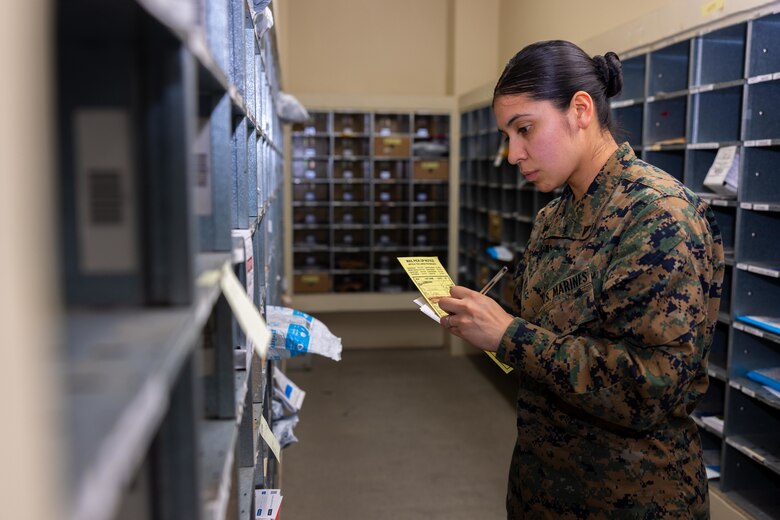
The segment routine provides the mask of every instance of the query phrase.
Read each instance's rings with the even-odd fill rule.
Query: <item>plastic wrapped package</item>
[[[277,114],[284,122],[291,123],[303,123],[310,119],[310,115],[304,106],[293,96],[279,90],[276,100]]]
[[[273,423],[272,430],[279,443],[281,448],[284,448],[289,445],[298,441],[293,432],[293,428],[298,424],[299,418],[297,414],[290,415],[277,420]]]
[[[261,40],[265,34],[274,24],[274,19],[272,11],[267,6],[265,8],[254,13],[253,18],[255,26],[255,31],[259,41]]]
[[[268,305],[266,309],[266,321],[271,333],[268,355],[269,359],[275,360],[293,357],[299,355],[310,353],[321,355],[337,361],[341,359],[342,344],[340,338],[334,335],[330,331],[323,323],[309,315],[291,308]]]

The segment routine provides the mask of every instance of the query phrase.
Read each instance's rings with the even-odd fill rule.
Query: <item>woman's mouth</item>
[[[532,170],[528,171],[522,170],[522,174],[526,181],[531,182],[533,182],[538,176],[539,171],[537,170]]]

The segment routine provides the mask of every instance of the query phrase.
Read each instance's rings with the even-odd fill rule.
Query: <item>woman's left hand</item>
[[[488,351],[495,352],[506,330],[514,318],[490,297],[462,286],[453,286],[450,291],[450,297],[441,298],[437,303],[444,311],[448,312],[448,316],[441,318],[440,323],[451,333],[467,341],[476,347]]]

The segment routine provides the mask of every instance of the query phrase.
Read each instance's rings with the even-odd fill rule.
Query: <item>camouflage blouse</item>
[[[514,299],[517,317],[505,332],[496,357],[514,367],[520,384],[517,403],[518,436],[511,465],[507,500],[508,518],[708,518],[708,491],[698,430],[689,415],[708,387],[707,360],[719,308],[724,269],[723,244],[710,207],[674,178],[637,158],[628,144],[623,143],[605,165],[581,200],[575,200],[570,188],[540,211],[525,253],[516,271]]]

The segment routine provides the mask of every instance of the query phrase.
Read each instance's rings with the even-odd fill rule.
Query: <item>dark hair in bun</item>
[[[493,100],[500,96],[518,94],[527,94],[534,100],[548,100],[561,110],[567,109],[574,94],[578,91],[586,91],[593,99],[601,127],[608,130],[614,135],[616,130],[609,105],[608,99],[620,93],[623,85],[622,67],[619,57],[613,52],[591,58],[580,48],[571,42],[559,40],[551,40],[538,42],[527,46],[519,52],[508,62],[495,87]]]

